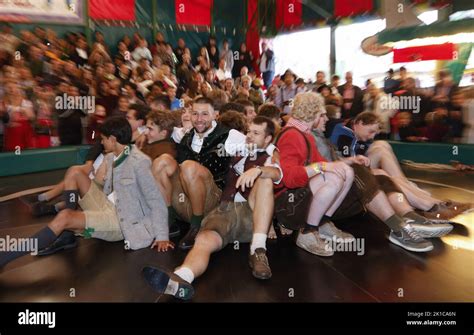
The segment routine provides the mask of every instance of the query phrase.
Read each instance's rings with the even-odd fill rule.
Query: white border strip
[[[409,178],[408,179],[412,181],[417,182],[434,185],[436,186],[440,186],[444,187],[449,188],[460,190],[471,194],[474,194],[474,191],[468,190],[463,188],[445,184],[441,183],[434,182],[421,179]]]
[[[56,185],[50,185],[52,186],[47,186],[36,188],[26,190],[18,192],[2,197],[0,197],[0,203],[3,202],[11,200],[19,197],[36,193],[41,192],[47,191],[53,188]]]

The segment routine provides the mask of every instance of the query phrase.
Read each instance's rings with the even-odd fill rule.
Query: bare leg
[[[389,218],[395,214],[394,210],[391,206],[387,197],[384,192],[381,191],[380,190],[370,203],[366,204],[366,206],[370,213],[374,214],[376,217],[385,222]]]
[[[44,193],[43,193],[46,197],[46,201],[49,201],[61,195],[65,188],[64,180],[59,183],[55,185],[52,189]],[[71,170],[76,170],[80,169],[81,170],[88,176],[92,168],[92,162],[91,162],[86,163],[86,164],[78,166],[74,166],[70,167],[66,173],[66,174]]]
[[[74,211],[69,209],[65,209],[58,214],[53,220],[53,221],[48,224],[48,227],[58,236],[65,230],[70,230],[79,233],[83,232],[86,224],[85,215],[82,211]]]
[[[436,204],[440,203],[442,201],[432,197],[426,192],[422,190],[415,185],[404,178],[392,178],[393,182],[400,188],[406,197],[411,206],[426,211],[430,209]],[[372,169],[373,175],[385,175],[389,176],[387,172],[383,170],[379,169]]]
[[[402,171],[397,159],[389,143],[385,141],[375,141],[369,148],[368,152],[368,157],[371,162],[371,168],[373,169],[380,168],[384,170],[392,177],[406,178]]]
[[[171,179],[173,175],[178,169],[178,164],[172,156],[168,154],[164,154],[159,157],[153,161],[152,168],[153,175],[168,207],[171,206],[172,192],[173,192],[172,187]]]
[[[182,163],[180,169],[180,178],[182,183],[183,189],[190,200],[193,214],[197,216],[203,215],[205,207],[206,195],[207,191],[206,188],[207,180],[212,177],[208,169],[196,162],[188,160]]]
[[[343,180],[335,174],[331,173],[327,173],[325,176],[326,180],[324,180],[322,175],[318,175],[310,179],[310,187],[313,194],[313,198],[307,220],[310,225],[318,226],[322,218],[326,214],[330,215],[334,214],[328,210],[332,207],[339,206],[342,202],[346,194],[345,195],[342,191],[345,185]],[[352,184],[352,179],[350,176],[346,176],[346,181],[350,180]]]
[[[67,170],[64,181],[64,186],[65,190],[78,190],[81,197],[85,195],[89,189],[91,184],[91,181],[88,176],[80,167],[73,167]]]
[[[403,193],[395,193],[395,192],[387,195],[389,201],[396,214],[403,216],[408,213],[413,211],[413,209],[407,201]]]
[[[64,190],[64,181],[61,181],[61,182],[57,184],[50,190],[44,193],[42,193],[46,196],[46,200],[49,201],[61,195]]]
[[[197,235],[195,243],[193,247],[189,252],[186,257],[182,265],[178,268],[185,267],[191,270],[195,277],[202,275],[208,267],[209,260],[212,253],[217,251],[221,248],[222,244],[222,239],[218,233],[210,230],[206,230],[201,232]]]
[[[273,190],[273,182],[269,179],[257,179],[253,187],[248,199],[250,208],[253,210],[253,233],[267,234],[272,221],[274,205]]]

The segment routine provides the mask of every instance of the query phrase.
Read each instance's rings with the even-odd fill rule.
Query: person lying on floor
[[[420,231],[420,235],[425,238],[441,237],[449,233],[454,227],[446,220],[430,220],[416,213],[414,208],[408,202],[405,196],[401,190],[388,175],[380,174],[374,176],[379,188],[387,195],[387,198],[397,215],[408,218],[415,223],[425,225],[432,228],[431,230]],[[367,157],[360,155],[349,157],[339,157],[328,139],[324,135],[328,118],[324,111],[318,121],[314,126],[312,133],[316,141],[317,148],[321,155],[329,162],[338,161],[342,160],[353,167],[355,176],[362,175],[366,173],[373,173],[369,167],[370,163]],[[358,162],[363,162],[365,165],[359,165]],[[360,192],[365,192],[365,189],[359,189]],[[360,183],[356,183],[355,186],[360,186]]]
[[[33,216],[38,217],[49,215],[55,215],[61,210],[67,208],[63,199],[54,204],[49,204],[49,202],[64,194],[64,180],[57,184],[51,189],[38,195],[25,196],[20,199],[30,208]],[[104,157],[103,153],[104,149],[100,139],[100,132],[93,134],[98,140],[92,145],[87,154],[83,165],[70,167],[68,170],[80,170],[92,179],[101,175],[100,169]],[[131,104],[127,112],[123,117],[127,119],[132,129],[132,145],[140,137],[144,138],[143,129],[146,117],[150,110],[148,107],[140,104]]]
[[[203,217],[213,210],[218,205],[225,182],[231,156],[239,146],[245,146],[245,135],[235,130],[230,130],[216,122],[216,113],[211,99],[204,97],[199,97],[193,102],[191,115],[192,129],[186,132],[175,131],[172,136],[177,145],[177,159],[166,153],[153,161],[152,171],[163,196],[169,211],[169,221],[174,221],[177,215],[183,220],[190,223],[190,228],[186,235],[179,242],[179,249],[188,250],[193,246],[196,236],[200,229]]]
[[[334,252],[331,246],[324,239],[353,242],[353,236],[338,229],[331,221],[351,217],[361,213],[367,210],[387,225],[391,230],[389,237],[389,241],[408,250],[416,252],[426,252],[433,249],[432,243],[421,237],[420,233],[432,229],[426,225],[418,223],[407,217],[400,217],[392,207],[385,193],[381,191],[373,175],[366,169],[357,169],[358,173],[354,179],[354,170],[347,164],[341,161],[327,162],[319,153],[311,130],[325,111],[323,98],[312,92],[298,94],[295,99],[291,117],[281,133],[276,145],[280,152],[280,164],[283,171],[283,187],[290,189],[300,188],[309,185],[313,195],[311,204],[305,228],[300,230],[296,243],[302,249],[320,256],[332,256]],[[276,190],[277,198],[282,191]],[[360,160],[352,163],[364,163]],[[306,161],[311,162],[307,166]]]
[[[107,153],[104,159],[106,166],[105,182],[102,188],[78,170],[67,175],[65,179],[66,204],[67,208],[59,213],[48,225],[31,238],[37,238],[39,254],[44,255],[51,254],[60,250],[72,248],[77,245],[75,234],[81,234],[87,238],[96,238],[112,242],[126,239],[126,248],[135,250],[151,246],[157,247],[159,251],[166,251],[173,246],[168,237],[168,227],[166,219],[167,210],[162,196],[157,187],[151,172],[151,160],[135,147],[130,144],[132,137],[132,130],[130,125],[124,117],[112,117],[104,122],[100,127],[102,142]],[[29,252],[5,252],[0,255],[0,267],[19,257]],[[78,204],[83,210],[77,210]]]
[[[331,142],[336,146],[339,155],[346,157],[361,155],[367,156],[370,160],[370,166],[374,171],[375,174],[384,174],[390,176],[401,189],[412,206],[423,211],[423,215],[430,219],[449,219],[470,209],[473,205],[440,200],[432,197],[430,193],[420,188],[406,178],[389,143],[385,141],[373,141],[379,130],[380,122],[377,116],[370,112],[363,112],[355,117],[353,120],[345,125],[341,123],[335,126],[330,138]]]
[[[248,152],[244,155],[237,155],[232,159],[231,166],[226,177],[226,185],[223,191],[219,206],[212,211],[204,218],[201,229],[197,236],[196,241],[183,263],[172,273],[160,268],[148,266],[143,269],[145,280],[158,292],[168,294],[180,299],[189,300],[195,292],[191,284],[195,278],[203,274],[208,266],[210,255],[222,249],[230,243],[250,243],[249,263],[253,276],[259,279],[269,279],[272,275],[266,254],[266,244],[267,234],[272,221],[274,204],[273,184],[278,184],[282,178],[282,173],[278,164],[273,162],[273,152],[275,148],[272,144],[275,128],[273,121],[265,117],[257,116],[250,125],[247,135]]]

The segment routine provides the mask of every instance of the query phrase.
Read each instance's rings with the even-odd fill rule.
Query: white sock
[[[191,269],[190,269],[186,267],[181,267],[174,272],[174,273],[184,280],[189,283],[192,283],[194,279],[194,275]]]
[[[267,234],[259,233],[254,233],[252,239],[252,241],[250,247],[250,254],[252,255],[254,254],[256,249],[259,248],[267,249],[266,248],[266,244]]]

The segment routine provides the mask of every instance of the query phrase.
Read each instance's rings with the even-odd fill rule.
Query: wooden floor
[[[368,216],[354,218],[337,224],[365,242],[365,255],[359,255],[355,252],[339,252],[329,258],[314,256],[296,247],[290,236],[267,242],[269,261],[274,275],[269,281],[259,281],[251,276],[247,260],[248,244],[241,244],[239,250],[235,250],[232,245],[211,257],[210,265],[205,274],[194,282],[196,293],[193,301],[200,302],[474,302],[474,213],[456,217],[459,223],[448,237],[432,240],[436,248],[429,253],[419,254],[406,251],[388,242],[387,237],[388,231],[383,224]],[[89,239],[80,241],[78,248],[46,257],[34,257],[29,255],[6,266],[0,274],[0,302],[159,302],[174,301],[167,296],[160,296],[152,291],[141,278],[140,270],[146,265],[157,265],[170,269],[179,265],[185,257],[185,252],[178,250],[166,253],[158,253],[149,249],[134,251],[126,251],[122,242],[112,243]],[[408,177],[416,179],[419,185],[439,198],[460,201],[474,201],[474,174],[406,169]],[[52,218],[32,219],[18,199],[0,202],[0,237],[28,237],[45,225]],[[61,171],[18,177],[0,178],[0,196],[27,189],[54,184],[63,175]]]

